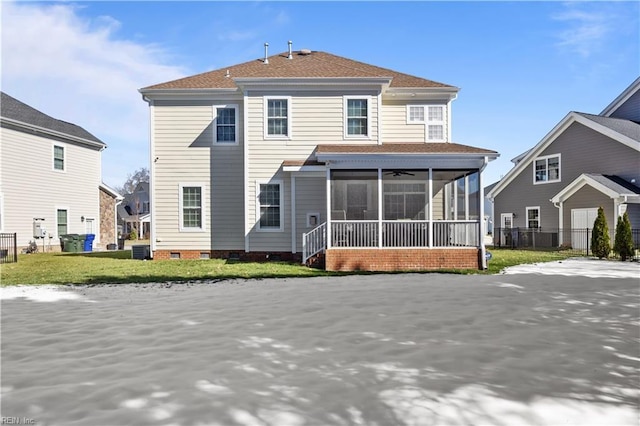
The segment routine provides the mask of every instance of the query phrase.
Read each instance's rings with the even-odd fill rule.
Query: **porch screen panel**
[[[390,170],[385,170],[383,173],[383,220],[424,220],[428,219],[428,171]]]
[[[331,172],[331,212],[332,220],[378,220],[377,206],[378,202],[377,189],[377,171],[373,170],[351,171],[335,170]]]

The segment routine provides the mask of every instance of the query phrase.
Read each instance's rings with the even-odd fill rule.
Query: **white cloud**
[[[120,185],[129,173],[140,167],[148,165],[148,108],[138,92],[139,88],[187,75],[189,70],[166,64],[167,53],[158,46],[141,44],[117,38],[117,32],[122,24],[108,15],[92,19],[81,18],[78,6],[66,4],[38,4],[3,2],[1,38],[2,46],[2,90],[33,107],[52,116],[81,126],[105,142],[109,147],[103,154],[103,180],[110,185]]]
[[[563,11],[552,16],[552,19],[562,22],[566,24],[566,28],[557,34],[559,40],[557,44],[560,47],[576,53],[585,58],[590,56],[602,48],[608,36],[616,30],[618,18],[617,14],[611,12],[608,8],[595,4],[566,3]]]

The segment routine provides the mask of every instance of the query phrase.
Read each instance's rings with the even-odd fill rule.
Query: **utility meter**
[[[44,238],[46,234],[46,230],[44,226],[44,218],[34,218],[33,225],[33,237],[36,238]]]

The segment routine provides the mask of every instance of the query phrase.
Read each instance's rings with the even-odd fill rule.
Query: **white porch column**
[[[433,169],[429,167],[428,197],[429,195],[428,208],[428,247],[431,248],[433,247],[433,187],[432,183],[433,179]]]
[[[484,234],[485,236],[484,227],[484,195],[483,174],[482,172],[484,168],[478,170],[479,199],[478,201],[479,203],[479,241],[481,252],[481,260],[482,268],[485,269],[487,268],[486,252],[486,248],[484,242]],[[468,208],[467,213],[468,215]]]
[[[326,224],[326,243],[327,249],[331,248],[332,244],[332,240],[331,235],[332,235],[331,226],[331,172],[329,164],[327,164],[326,175],[326,215],[327,219]]]
[[[382,248],[383,244],[383,239],[382,232],[383,234],[382,225],[383,227],[382,220],[383,207],[382,174],[382,169],[378,168],[377,188],[378,194],[378,204],[377,208],[378,212],[378,248]]]
[[[296,231],[297,233],[296,224],[297,220],[296,213],[296,198],[295,194],[296,192],[295,181],[295,177],[293,171],[290,175],[290,180],[291,180],[290,184],[291,188],[290,200],[291,206],[291,241],[292,247],[291,249],[294,254],[297,252],[297,244]]]

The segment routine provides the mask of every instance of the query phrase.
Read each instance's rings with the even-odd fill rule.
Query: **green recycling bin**
[[[72,250],[72,241],[73,241],[70,235],[68,234],[61,234],[60,237],[61,244],[61,248],[63,252],[71,252]]]
[[[60,236],[62,244],[62,248],[63,252],[81,252],[83,248],[83,243],[78,234],[64,234]]]

